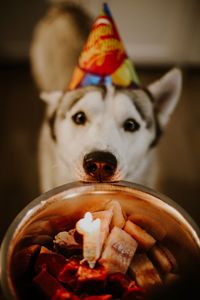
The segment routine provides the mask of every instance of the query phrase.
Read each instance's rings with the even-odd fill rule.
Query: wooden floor
[[[0,72],[0,158],[1,162],[0,173],[0,241],[10,223],[19,211],[29,202],[39,194],[37,175],[37,141],[38,131],[41,123],[44,107],[38,98],[38,94],[31,76],[28,64],[20,65],[1,65]],[[184,71],[183,91],[181,99],[168,127],[161,141],[159,148],[160,159],[162,167],[160,179],[160,191],[169,196],[185,208],[195,221],[200,225],[200,111],[200,71]],[[143,83],[147,84],[158,78],[165,73],[166,69],[158,70],[143,69],[137,70]]]

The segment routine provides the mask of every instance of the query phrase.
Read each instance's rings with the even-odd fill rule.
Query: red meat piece
[[[117,272],[119,273],[114,273],[109,275],[108,279],[107,286],[106,290],[113,295],[118,298],[122,296],[128,289],[130,281],[123,273],[121,273]]]
[[[14,262],[13,266],[14,268],[14,272],[18,278],[22,276],[26,276],[28,275],[26,274],[31,272],[32,265],[37,256],[40,251],[40,245],[35,244],[24,248],[16,253],[14,257]]]
[[[93,269],[90,268],[87,262],[84,262],[81,266],[80,264],[77,274],[78,278],[76,290],[79,292],[85,291],[83,292],[88,294],[95,293],[100,294],[98,293],[103,293],[103,291],[106,285],[107,279],[107,269],[103,264],[97,263],[96,267]]]
[[[66,291],[64,292],[59,290],[53,298],[52,300],[80,300],[80,298],[74,294],[70,292]]]
[[[62,270],[66,263],[66,259],[63,255],[55,253],[44,247],[41,247],[41,249],[38,257],[35,264],[35,271],[37,272],[44,268],[46,268],[48,272],[54,276],[58,276],[61,270]]]
[[[33,279],[34,284],[35,284],[40,291],[47,299],[54,300],[68,300],[66,299],[75,300],[79,300],[80,298],[65,289],[53,276],[46,271],[46,269],[42,269]]]
[[[77,276],[76,276],[79,266],[79,261],[77,259],[73,258],[72,258],[66,262],[64,266],[61,270],[59,274],[57,279],[61,282],[65,283],[66,284],[70,287],[75,288],[77,280]]]
[[[87,300],[109,300],[113,298],[112,295],[106,294],[107,295],[102,295],[88,296],[82,299]]]
[[[123,300],[144,300],[145,298],[145,290],[142,288],[136,285],[135,281],[132,281],[129,285],[127,290],[126,291],[123,296]]]

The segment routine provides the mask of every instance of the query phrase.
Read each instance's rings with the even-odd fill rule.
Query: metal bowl
[[[72,228],[77,220],[87,211],[95,211],[103,209],[105,203],[113,199],[118,200],[127,214],[138,213],[158,222],[167,233],[164,239],[170,249],[175,256],[182,269],[192,262],[199,262],[200,258],[200,232],[198,227],[187,213],[173,201],[164,195],[142,186],[127,182],[109,183],[82,183],[76,182],[59,187],[41,195],[22,210],[12,223],[9,228],[3,240],[1,247],[0,260],[1,282],[3,292],[6,299],[11,300],[21,299],[16,285],[15,262],[16,253],[24,247],[34,243],[43,243],[49,236],[53,236],[59,231]]]

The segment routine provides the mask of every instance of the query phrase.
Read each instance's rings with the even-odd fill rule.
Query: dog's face
[[[112,87],[97,87],[93,86],[78,89],[64,94],[60,93],[43,94],[43,97],[50,103],[48,111],[49,133],[52,139],[58,160],[62,166],[63,182],[75,180],[92,181],[115,181],[120,180],[137,181],[147,160],[153,149],[161,131],[166,124],[174,108],[180,93],[181,85],[181,76],[179,70],[173,70],[166,75],[163,79],[149,86],[150,93],[142,89],[127,89]]]

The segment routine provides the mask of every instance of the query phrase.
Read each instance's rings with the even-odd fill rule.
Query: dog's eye
[[[80,111],[81,112],[78,112],[74,115],[72,117],[73,121],[78,125],[83,125],[85,124],[87,120],[86,116],[84,112]]]
[[[134,119],[130,118],[128,119],[124,122],[123,127],[125,131],[134,132],[138,130],[139,130],[140,126]]]

